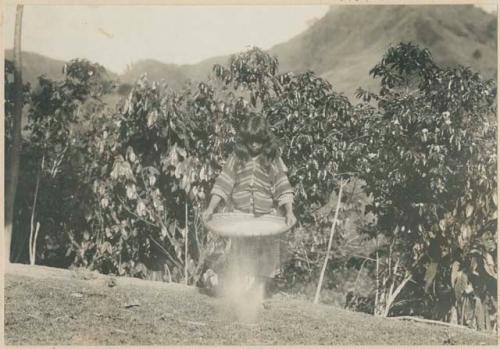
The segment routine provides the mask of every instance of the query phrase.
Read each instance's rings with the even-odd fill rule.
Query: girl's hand
[[[205,222],[209,221],[212,217],[213,213],[213,209],[209,208],[207,208],[202,214],[202,218],[204,222]]]
[[[287,212],[285,216],[285,220],[287,225],[290,226],[292,226],[297,220],[293,212]]]
[[[202,220],[205,222],[209,221],[211,219],[215,209],[221,200],[222,199],[220,196],[216,195],[212,195],[208,206],[204,212],[202,214]]]

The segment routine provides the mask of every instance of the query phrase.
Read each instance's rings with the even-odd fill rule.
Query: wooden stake
[[[33,238],[38,235],[38,232],[40,225],[38,221],[35,230],[34,222],[36,214],[37,196],[38,196],[40,179],[44,168],[44,162],[45,156],[42,156],[41,168],[37,176],[37,178],[34,197],[32,210],[31,221],[31,228],[29,240],[29,250],[30,264],[35,266],[36,250],[36,238]]]
[[[31,265],[35,265],[36,259],[36,249],[38,234],[40,228],[40,224],[38,221],[35,230],[35,232],[32,249],[32,254],[30,257],[30,263]]]
[[[320,293],[328,261],[330,256],[330,252],[332,244],[339,211],[341,202],[342,192],[344,184],[343,180],[341,180],[340,185],[337,203],[334,219],[332,225],[328,244],[327,251],[320,276],[319,282],[318,283],[314,300],[314,304],[318,304],[320,297]]]
[[[188,204],[186,200],[185,207],[185,264],[184,268],[185,276],[185,284],[188,285]]]

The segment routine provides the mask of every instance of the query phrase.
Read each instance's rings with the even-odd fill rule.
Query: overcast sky
[[[291,38],[306,29],[310,22],[323,16],[328,10],[328,6],[41,6],[25,5],[23,15],[22,50],[36,52],[54,58],[66,60],[77,57],[93,60],[118,73],[122,72],[127,64],[143,58],[151,58],[168,63],[196,63],[206,58],[233,53],[241,50],[250,45],[258,46],[265,49]],[[13,37],[15,13],[15,7],[7,7],[5,14],[5,47],[9,48],[13,47]]]
[[[51,6],[24,5],[22,45],[23,50],[39,53],[56,59],[67,60],[74,58],[84,58],[97,62],[117,73],[122,73],[127,65],[140,59],[151,58],[167,63],[187,64],[195,63],[210,57],[229,54],[240,51],[250,44],[266,49],[285,41],[305,30],[314,20],[322,17],[328,10],[328,6],[166,6]],[[15,10],[14,6],[7,6],[4,15],[4,47],[11,48],[13,44]],[[495,10],[494,5],[483,6],[487,11]]]

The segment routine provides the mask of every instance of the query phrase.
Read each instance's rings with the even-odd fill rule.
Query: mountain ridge
[[[390,45],[411,41],[429,49],[438,64],[446,66],[467,65],[478,71],[486,77],[496,78],[496,17],[478,8],[467,5],[434,5],[430,6],[418,5],[370,5],[350,7],[346,5],[333,7],[323,18],[306,31],[284,43],[278,44],[269,51],[278,57],[282,71],[291,71],[312,70],[332,83],[334,88],[351,96],[358,86],[376,87],[377,82],[369,78],[369,71],[381,58]],[[369,23],[356,28],[353,23]],[[305,52],[304,57],[300,57],[293,52]]]
[[[61,80],[64,76],[63,69],[65,64],[70,62],[54,58],[30,51],[22,51],[23,81],[32,84],[36,83],[37,79],[43,75],[53,80]],[[13,49],[5,49],[5,60],[13,60]],[[105,67],[104,67],[111,78],[115,78],[119,76],[118,74]]]
[[[378,87],[376,80],[370,78],[369,71],[382,57],[387,48],[400,42],[413,42],[429,49],[438,64],[451,67],[461,64],[480,72],[486,78],[497,78],[497,51],[496,44],[497,26],[496,17],[480,8],[470,5],[335,5],[321,18],[315,21],[306,30],[285,42],[275,45],[266,51],[278,57],[281,72],[287,71],[298,72],[310,70],[332,83],[335,90],[353,98],[354,92],[360,86],[371,90]],[[117,76],[122,83],[133,84],[144,72],[152,80],[165,80],[172,88],[179,88],[188,80],[205,80],[209,75],[214,64],[227,62],[230,55],[207,58],[196,64],[177,64],[165,63],[155,59],[140,60],[130,65],[125,72]],[[47,76],[59,76],[52,65],[45,63],[44,67],[49,70]],[[33,68],[27,68],[25,75],[28,82],[35,74]],[[54,66],[62,66],[61,61],[55,60]],[[28,64],[30,60],[24,59]]]

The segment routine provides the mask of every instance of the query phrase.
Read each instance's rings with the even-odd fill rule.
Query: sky
[[[127,65],[141,59],[155,59],[164,63],[193,64],[211,57],[230,54],[240,51],[251,45],[267,49],[278,43],[285,42],[306,29],[313,21],[322,17],[330,7],[322,5],[269,6],[137,6],[78,6],[74,5],[56,6],[25,5],[23,16],[22,49],[62,60],[69,60],[73,58],[84,58],[96,62],[117,73],[122,73]],[[4,46],[10,49],[13,45],[15,10],[14,6],[7,6],[4,15]],[[483,8],[488,11],[495,10],[495,6],[485,4]]]
[[[23,14],[22,49],[58,59],[67,60],[78,57],[98,62],[113,71],[119,73],[123,72],[127,65],[143,58],[155,59],[166,63],[189,64],[196,63],[206,58],[238,52],[251,45],[266,49],[285,41],[305,30],[312,21],[323,16],[328,10],[328,6],[74,6],[43,6],[25,5]],[[12,48],[15,16],[15,8],[10,6],[6,8],[4,19],[4,42],[6,48]]]

